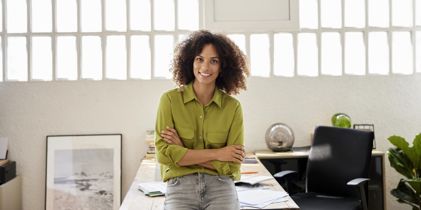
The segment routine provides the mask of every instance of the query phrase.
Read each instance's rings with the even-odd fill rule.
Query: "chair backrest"
[[[345,183],[355,178],[367,178],[369,167],[371,160],[371,155],[374,133],[370,131],[365,131],[334,127],[320,126],[315,129],[313,141],[308,160],[307,168],[306,191],[335,196],[354,196],[356,191]]]

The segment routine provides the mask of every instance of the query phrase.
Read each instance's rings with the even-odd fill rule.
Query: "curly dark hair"
[[[223,34],[215,34],[205,30],[201,30],[192,33],[189,37],[177,45],[174,51],[174,56],[172,65],[173,77],[174,81],[180,86],[188,84],[194,80],[195,78],[193,71],[193,64],[195,57],[201,53],[204,46],[208,44],[212,44],[215,47],[221,63],[221,71],[216,81],[216,87],[228,94],[238,94],[241,89],[246,90],[246,78],[249,74],[249,70],[246,57],[244,54],[235,43]]]

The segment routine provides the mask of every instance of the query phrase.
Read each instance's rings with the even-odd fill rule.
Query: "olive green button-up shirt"
[[[186,153],[188,149],[215,149],[224,147],[228,145],[244,145],[243,120],[241,105],[237,100],[218,89],[215,89],[214,95],[210,103],[206,105],[202,105],[197,99],[193,90],[192,83],[182,87],[171,90],[163,94],[160,100],[160,104],[158,110],[156,124],[156,135],[155,142],[158,162],[161,164],[161,176],[165,182],[171,178],[199,172],[214,175],[225,175],[230,177],[235,180],[240,179],[240,164],[231,162],[226,162],[214,160],[210,162],[216,171],[198,165],[186,166],[180,166],[177,164],[183,157]],[[185,147],[166,143],[159,135],[167,126],[176,129]]]

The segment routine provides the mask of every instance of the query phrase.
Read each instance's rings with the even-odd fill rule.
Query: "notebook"
[[[147,182],[139,183],[138,188],[141,191],[146,195],[152,197],[161,196],[165,195],[166,191],[166,183],[165,183],[161,181],[157,182]]]

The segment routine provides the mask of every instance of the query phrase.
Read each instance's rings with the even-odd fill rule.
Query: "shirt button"
[[[199,139],[202,139],[202,136],[199,136]]]
[[[202,118],[202,115],[200,115],[199,118]]]

